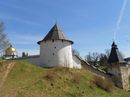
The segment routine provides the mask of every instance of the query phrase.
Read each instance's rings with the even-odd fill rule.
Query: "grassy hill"
[[[93,73],[87,70],[83,69],[79,70],[75,69],[59,68],[41,68],[24,61],[15,61],[14,60],[15,64],[12,69],[9,73],[3,85],[0,89],[0,97],[130,97],[130,93],[122,90],[118,88],[114,87],[112,91],[113,92],[107,92],[93,84],[91,81],[94,75]],[[0,62],[0,83],[2,80],[2,78],[7,68],[7,64],[8,64],[13,61],[6,61],[4,62]]]

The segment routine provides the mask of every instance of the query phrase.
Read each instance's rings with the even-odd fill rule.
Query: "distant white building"
[[[73,41],[69,40],[65,37],[63,32],[60,29],[57,24],[55,24],[45,37],[43,40],[39,41],[38,42],[39,46],[40,44],[40,55],[31,56],[25,57],[25,59],[35,64],[39,65],[43,67],[55,67],[59,66],[71,68],[81,68],[81,63],[80,59],[76,56],[72,54],[72,49],[71,45],[73,44]]]

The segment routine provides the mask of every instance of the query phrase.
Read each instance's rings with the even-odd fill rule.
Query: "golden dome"
[[[16,49],[12,47],[12,45],[9,46],[11,47],[9,47],[4,51],[7,53],[11,53],[16,52]]]

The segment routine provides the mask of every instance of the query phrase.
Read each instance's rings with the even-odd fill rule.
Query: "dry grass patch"
[[[44,77],[46,79],[50,81],[53,81],[55,78],[56,73],[52,71],[48,72],[47,73]]]
[[[73,77],[72,81],[77,84],[81,83],[80,82],[80,78],[82,77],[78,74],[75,74]]]
[[[106,79],[99,76],[97,76],[95,75],[92,80],[92,81],[94,84],[102,89],[103,89],[108,92],[112,92],[113,87],[114,87],[113,83],[109,80]]]

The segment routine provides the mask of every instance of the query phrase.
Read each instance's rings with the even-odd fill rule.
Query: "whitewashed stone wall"
[[[81,69],[82,68],[81,65],[81,60],[77,57],[79,56],[73,55],[73,66],[74,64],[73,68],[77,68]]]
[[[45,41],[40,43],[40,61],[43,65],[44,66],[50,67],[61,66],[66,67],[73,68],[73,64],[72,53],[71,43],[67,41],[57,40],[52,41],[50,40],[51,41],[46,41],[45,43]]]
[[[57,40],[53,40],[55,41],[48,41],[44,42],[46,41],[40,43],[40,55],[29,56],[24,58],[20,58],[23,59],[24,59],[32,63],[42,67],[54,67],[59,66],[71,68],[79,68],[80,70],[81,66],[81,61],[77,56],[73,55],[72,54],[72,50],[71,43],[67,41]]]

